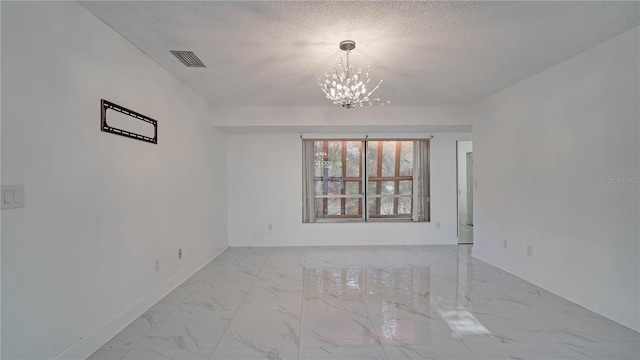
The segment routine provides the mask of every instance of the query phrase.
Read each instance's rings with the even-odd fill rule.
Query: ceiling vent
[[[202,61],[191,51],[169,51],[178,58],[185,66],[190,67],[206,67]]]

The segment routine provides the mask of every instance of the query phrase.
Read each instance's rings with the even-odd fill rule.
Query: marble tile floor
[[[381,359],[640,359],[640,335],[633,331],[470,256],[470,246],[299,247],[281,248],[230,248],[183,283],[93,354],[89,359]]]

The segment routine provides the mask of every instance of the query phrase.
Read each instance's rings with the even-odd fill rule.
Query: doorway
[[[472,141],[468,140],[461,140],[457,142],[457,182],[458,236],[458,244],[473,244],[473,156]]]

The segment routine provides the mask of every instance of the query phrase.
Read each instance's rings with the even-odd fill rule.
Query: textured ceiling
[[[351,56],[351,67],[372,67],[371,80],[385,79],[376,95],[392,101],[392,106],[420,106],[438,104],[467,104],[496,92],[637,25],[640,15],[640,2],[286,2],[108,2],[81,2],[82,5],[215,106],[334,106],[326,99],[317,85],[317,77],[332,69],[343,54],[337,46],[344,39],[356,40],[357,46]],[[193,50],[208,68],[185,68],[169,50]]]

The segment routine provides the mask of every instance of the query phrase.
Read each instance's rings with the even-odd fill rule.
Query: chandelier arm
[[[377,90],[379,86],[376,86],[374,89],[367,94],[367,97],[369,97]]]
[[[379,87],[380,85],[383,81],[384,80],[380,80],[380,82],[375,86],[373,90],[368,93],[367,97],[371,96]]]

